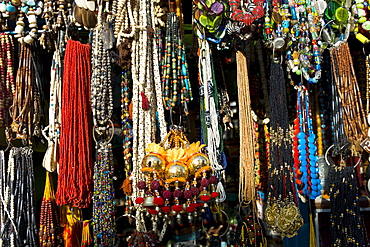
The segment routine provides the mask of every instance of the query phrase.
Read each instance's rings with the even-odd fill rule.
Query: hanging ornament
[[[62,232],[60,228],[58,212],[57,206],[56,208],[54,191],[52,186],[51,175],[47,170],[46,172],[46,178],[44,194],[41,205],[40,224],[38,238],[39,236],[39,246],[44,247],[55,247],[60,245],[61,241],[61,234]]]

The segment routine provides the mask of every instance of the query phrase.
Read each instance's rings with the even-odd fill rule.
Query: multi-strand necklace
[[[208,155],[210,159],[211,163],[213,169],[217,171],[223,170],[221,155],[221,131],[218,120],[218,98],[216,82],[214,78],[213,65],[212,60],[212,56],[209,44],[207,40],[203,40],[201,46],[200,50],[199,63],[198,62],[199,69],[201,106],[201,117],[203,122],[202,127],[202,134],[203,142],[207,144]]]
[[[344,161],[340,166],[330,166],[329,170],[330,190],[330,200],[331,212],[330,216],[331,222],[331,235],[332,237],[331,246],[367,246],[365,233],[363,224],[361,217],[358,189],[358,185],[354,168],[353,166],[347,166]]]
[[[21,139],[26,144],[31,144],[33,136],[41,137],[41,132],[40,121],[42,112],[40,99],[41,89],[41,82],[37,72],[37,67],[35,59],[35,55],[32,50],[33,50],[34,46],[25,44],[26,45],[20,45],[19,64],[15,82],[15,93],[12,106],[10,108],[11,119],[13,120],[10,126],[6,131],[8,142],[17,139]]]
[[[190,84],[186,59],[185,54],[185,45],[183,42],[180,27],[179,17],[174,13],[169,13],[168,16],[166,28],[166,33],[164,47],[164,56],[162,68],[162,82],[164,90],[163,97],[166,109],[170,109],[180,105],[183,107],[185,113],[188,113],[187,101],[192,100],[191,84]]]
[[[94,133],[93,132],[96,148],[96,160],[94,164],[94,173],[93,177],[94,183],[94,191],[92,199],[93,203],[93,224],[94,246],[111,246],[115,245],[115,213],[113,175],[113,157],[111,140],[113,131],[108,131],[115,126],[111,122],[113,110],[113,92],[112,77],[111,58],[109,49],[112,48],[109,40],[113,39],[113,31],[109,29],[110,15],[103,19],[103,12],[104,2],[100,2],[98,13],[98,22],[94,32],[92,68],[91,94],[93,115]],[[105,9],[109,9],[108,5]]]
[[[9,155],[8,164],[5,163],[3,152],[0,153],[0,172],[1,180],[0,195],[2,202],[0,206],[0,213],[1,217],[0,228],[1,233],[0,242],[0,246],[21,246],[25,245],[32,246],[37,246],[38,244],[37,229],[35,217],[34,183],[33,161],[32,156],[32,149],[28,147],[20,148],[13,147],[10,151]]]
[[[358,155],[358,153],[362,151],[360,145],[365,139],[367,135],[366,130],[368,125],[362,104],[361,97],[352,62],[352,59],[347,42],[342,42],[339,46],[332,49],[330,51],[332,63],[332,72],[334,77],[334,81],[338,91],[338,95],[340,99],[344,126],[345,134],[352,146],[351,150],[353,155]]]
[[[58,186],[56,194],[56,201],[58,205],[71,205],[74,207],[85,208],[89,206],[93,189],[92,174],[93,176],[92,148],[90,90],[90,73],[91,69],[90,58],[90,46],[82,44],[78,41],[68,40],[65,53],[63,80],[61,118],[60,143],[59,154],[59,167]]]
[[[138,17],[137,22],[139,28],[135,29],[134,39],[132,45],[132,68],[131,66],[132,78],[132,132],[134,133],[132,143],[132,163],[133,169],[131,178],[134,185],[143,177],[140,171],[141,164],[145,154],[145,147],[155,140],[157,122],[158,120],[161,139],[164,139],[167,133],[167,128],[164,115],[164,107],[162,101],[162,93],[159,66],[159,58],[155,34],[155,18],[154,1],[141,0],[137,3],[138,8],[133,9],[134,15]],[[136,212],[136,226],[138,231],[142,232],[146,232],[145,226],[140,219],[144,219],[140,207]],[[134,201],[138,196],[137,186],[133,186],[132,200]]]
[[[291,134],[289,129],[285,82],[283,70],[280,63],[274,61],[271,63],[270,98],[271,113],[270,118],[270,158],[271,166],[269,170],[269,178],[267,206],[265,210],[265,221],[271,229],[277,232],[282,236],[291,237],[295,236],[300,228],[303,224],[303,219],[297,206],[297,199],[294,184],[292,170],[293,159],[292,154]]]

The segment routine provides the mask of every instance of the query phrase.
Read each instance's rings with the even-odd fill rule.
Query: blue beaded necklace
[[[300,191],[302,194],[310,197],[310,199],[314,199],[321,194],[322,187],[320,184],[321,182],[318,175],[319,170],[317,162],[318,161],[316,141],[316,136],[313,130],[311,112],[309,104],[309,100],[307,88],[302,85],[297,87],[298,91],[297,96],[297,108],[300,127],[300,132],[296,136],[298,140],[298,145],[300,168],[301,173],[302,171],[302,176],[301,180],[304,188]]]

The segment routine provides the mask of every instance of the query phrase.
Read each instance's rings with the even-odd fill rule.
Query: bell
[[[154,201],[154,197],[152,196],[148,196],[147,198],[146,196],[143,204],[144,207],[148,207],[155,206]]]

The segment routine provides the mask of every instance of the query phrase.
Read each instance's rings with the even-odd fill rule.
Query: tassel
[[[92,240],[90,231],[90,227],[89,220],[85,220],[83,223],[82,238],[81,247],[86,246],[92,246]]]
[[[312,213],[311,212],[309,216],[310,218],[310,247],[314,247],[318,246],[316,244],[316,240],[315,231],[313,223]]]
[[[123,189],[124,194],[128,196],[131,196],[133,191],[132,185],[132,181],[129,177],[125,179],[122,186],[121,185],[121,189]]]
[[[147,111],[147,109],[148,111],[150,107],[148,99],[144,92],[141,92],[142,100],[142,109]]]

